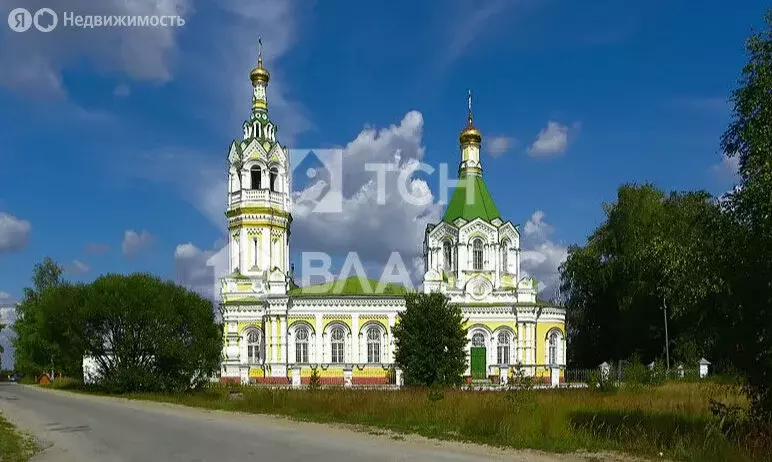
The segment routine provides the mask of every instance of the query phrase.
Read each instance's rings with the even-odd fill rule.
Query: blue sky
[[[66,267],[69,279],[87,281],[107,272],[149,271],[196,287],[210,284],[202,262],[222,245],[226,149],[250,110],[249,72],[255,61],[258,34],[263,36],[267,66],[273,75],[268,100],[282,142],[296,148],[345,147],[357,159],[388,159],[398,147],[405,158],[456,167],[459,158],[457,134],[465,123],[467,87],[474,92],[475,122],[484,135],[483,173],[501,213],[524,229],[525,270],[550,283],[570,243],[581,243],[602,218],[601,202],[612,200],[620,183],[650,181],[665,189],[705,189],[717,195],[733,186],[732,164],[722,160],[717,143],[731,112],[726,100],[744,63],[743,43],[753,27],[761,27],[766,2],[684,1],[490,1],[296,2],[166,0],[139,2],[133,14],[183,14],[187,24],[177,28],[96,29],[13,32],[3,26],[0,39],[0,289],[6,301],[19,298],[35,263],[49,255]],[[349,201],[343,217],[298,220],[292,251],[321,250],[339,257],[349,250],[364,252],[366,268],[375,272],[391,250],[405,251],[407,261],[419,257],[424,219],[441,215],[437,174],[425,178],[435,200],[422,210],[391,203],[380,206]],[[0,9],[49,7],[78,14],[128,14],[124,2],[58,1],[0,0]],[[353,178],[354,190],[367,187],[365,180]]]

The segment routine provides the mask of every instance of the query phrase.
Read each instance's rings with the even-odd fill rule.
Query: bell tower
[[[260,39],[257,65],[251,70],[252,100],[250,117],[242,124],[243,138],[231,143],[228,158],[229,178],[226,216],[228,220],[229,240],[229,269],[232,277],[226,279],[239,281],[229,284],[224,280],[223,295],[229,292],[231,298],[262,293],[273,294],[286,294],[288,289],[289,260],[290,206],[289,158],[287,148],[278,142],[276,126],[269,116],[267,93],[271,73],[263,66],[262,41]]]

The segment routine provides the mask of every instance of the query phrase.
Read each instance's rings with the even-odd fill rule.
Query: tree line
[[[96,386],[110,392],[177,391],[200,387],[219,369],[223,342],[222,327],[215,322],[211,301],[173,283],[148,274],[107,274],[88,284],[73,284],[62,279],[62,268],[49,258],[34,267],[31,287],[25,289],[13,327],[16,335],[13,341],[16,371],[33,378],[44,371],[80,379],[83,375],[83,357],[92,357],[96,365]]]
[[[720,140],[722,154],[738,160],[739,185],[719,198],[702,191],[665,192],[649,184],[624,184],[618,189],[615,203],[604,204],[605,220],[590,235],[584,245],[572,247],[560,271],[568,319],[569,360],[572,365],[594,367],[603,361],[640,357],[646,360],[664,360],[668,350],[674,361],[693,364],[702,356],[708,357],[718,370],[742,375],[754,409],[772,417],[772,9],[766,15],[766,28],[750,36],[745,45],[748,60],[741,72],[738,88],[731,94],[732,120]],[[665,321],[670,335],[666,348]]]

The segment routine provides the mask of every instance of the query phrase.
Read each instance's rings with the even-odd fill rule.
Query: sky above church
[[[530,0],[370,2],[339,1],[137,0],[133,2],[77,0],[0,0],[2,15],[19,6],[88,15],[180,15],[186,19],[183,27],[63,28],[48,32],[14,32],[0,23],[0,305],[20,298],[35,264],[48,255],[64,266],[68,280],[87,281],[107,272],[148,271],[204,291],[212,289],[212,271],[204,263],[224,245],[226,151],[249,112],[251,94],[248,72],[255,65],[258,35],[263,37],[265,62],[273,77],[267,91],[271,116],[279,124],[278,140],[294,149],[340,148],[344,149],[343,213],[295,217],[291,241],[294,262],[302,251],[327,252],[339,263],[348,252],[357,252],[367,272],[376,277],[392,252],[397,250],[414,276],[420,279],[423,233],[427,223],[439,220],[444,208],[438,173],[415,175],[409,187],[432,199],[424,205],[407,204],[394,193],[379,205],[366,163],[393,163],[398,172],[417,160],[438,169],[445,162],[454,173],[459,161],[458,132],[465,125],[468,88],[473,91],[475,123],[483,133],[483,176],[502,216],[521,226],[524,270],[539,280],[550,295],[569,244],[582,243],[603,218],[601,203],[612,201],[620,183],[649,181],[666,190],[704,189],[717,195],[734,185],[736,166],[719,153],[719,138],[731,115],[727,98],[745,61],[743,43],[753,27],[760,28],[766,2],[651,0],[646,2]],[[3,310],[6,322],[14,314]]]

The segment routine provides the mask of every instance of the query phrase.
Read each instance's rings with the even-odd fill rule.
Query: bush
[[[588,379],[587,383],[589,389],[602,392],[612,392],[618,390],[618,385],[613,379],[610,372],[606,377],[598,371],[593,371],[588,374]]]

